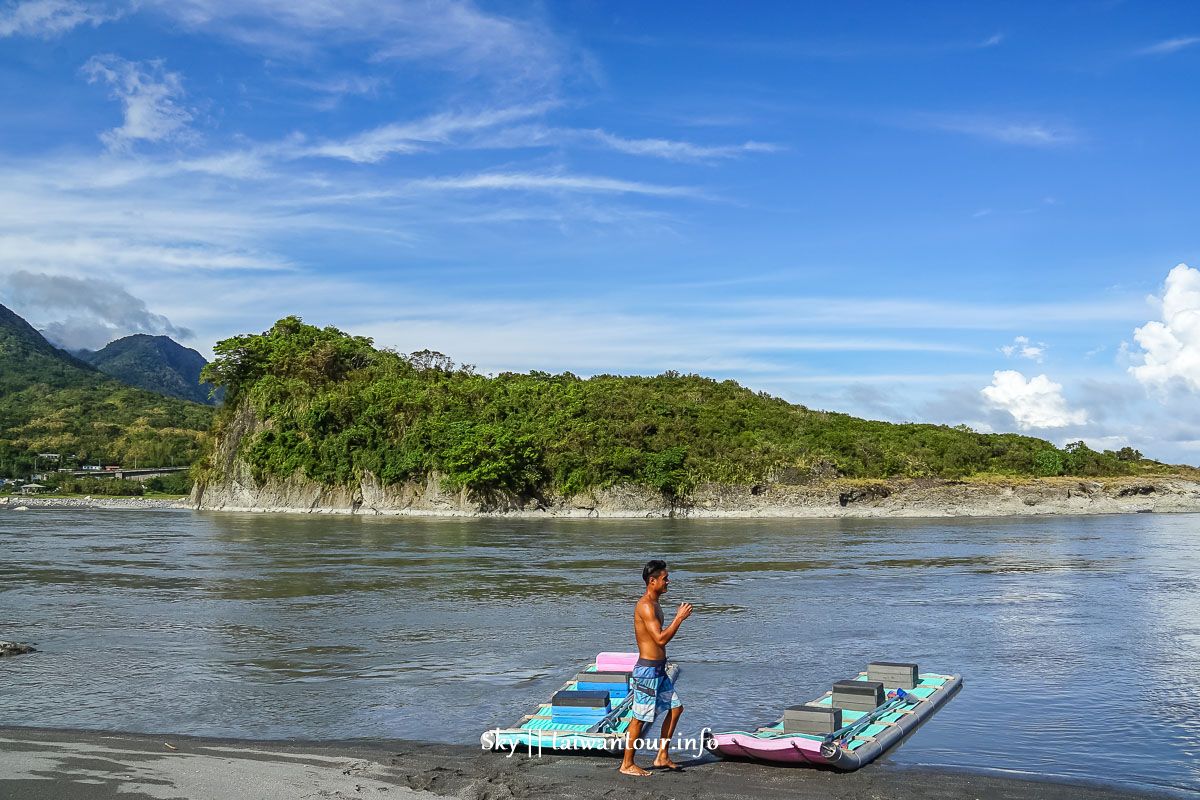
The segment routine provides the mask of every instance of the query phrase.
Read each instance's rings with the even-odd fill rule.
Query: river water
[[[602,650],[632,650],[632,605],[641,592],[640,565],[656,555],[669,561],[672,581],[664,606],[669,618],[680,600],[696,605],[669,652],[684,668],[678,686],[686,706],[680,733],[765,724],[784,706],[810,700],[874,660],[918,661],[923,671],[962,673],[966,688],[886,761],[1079,777],[1200,793],[1200,515],[1163,515],[955,520],[706,521],[485,520],[277,516],[169,511],[38,510],[0,513],[0,638],[36,641],[42,653],[0,661],[0,690],[8,724],[260,738],[420,738],[470,745],[485,728],[510,724]]]

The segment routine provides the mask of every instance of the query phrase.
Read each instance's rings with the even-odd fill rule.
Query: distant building
[[[35,483],[30,483],[25,485],[21,488],[21,492],[27,494],[37,494],[48,487]]]

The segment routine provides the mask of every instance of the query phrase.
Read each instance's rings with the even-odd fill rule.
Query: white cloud
[[[1020,429],[1049,428],[1086,424],[1088,420],[1085,410],[1071,410],[1062,394],[1062,385],[1049,380],[1045,374],[1027,380],[1023,374],[1014,370],[994,371],[993,384],[980,391],[991,407],[1010,413]]]
[[[917,127],[962,134],[1006,144],[1041,147],[1066,145],[1078,141],[1078,135],[1067,127],[1040,121],[1019,121],[985,117],[930,114],[923,114],[912,117],[912,124]]]
[[[531,87],[550,87],[559,81],[565,56],[557,38],[536,20],[522,20],[486,12],[466,0],[231,0],[149,0],[146,5],[190,28],[206,30],[253,48],[281,56],[303,58],[325,48],[349,45],[364,45],[364,55],[374,60],[420,61],[469,78]]]
[[[701,193],[692,188],[652,184],[593,175],[555,174],[545,174],[514,172],[505,173],[495,172],[444,178],[428,178],[411,181],[406,186],[416,189],[443,190],[489,190],[575,192],[605,194],[633,194],[653,196],[700,197]]]
[[[193,118],[191,112],[177,103],[184,94],[180,74],[166,72],[160,60],[144,63],[130,62],[112,54],[93,56],[82,68],[91,84],[101,79],[109,85],[112,97],[122,102],[124,109],[124,125],[101,134],[101,139],[113,150],[127,149],[135,140],[156,142],[184,138],[188,135],[187,123]]]
[[[1159,42],[1137,51],[1138,55],[1161,55],[1170,54],[1194,45],[1200,43],[1200,37],[1192,36],[1185,37],[1176,37]]]
[[[17,36],[30,36],[49,38],[69,31],[81,25],[88,24],[95,26],[121,16],[120,12],[109,10],[95,3],[85,3],[72,0],[28,0],[24,2],[9,4],[0,9],[0,37]]]
[[[700,145],[684,141],[677,141],[662,139],[629,139],[620,137],[602,130],[567,131],[566,134],[589,137],[607,148],[629,154],[655,157],[679,161],[709,161],[715,159],[726,159],[750,153],[765,153],[776,152],[781,149],[776,145],[768,143],[749,141],[739,145]]]
[[[319,110],[328,111],[338,107],[343,98],[352,96],[375,97],[388,82],[382,77],[374,75],[362,75],[345,73],[340,75],[328,76],[317,79],[293,78],[286,79],[287,82],[311,91],[318,97],[310,104]]]
[[[283,157],[320,157],[345,160],[357,163],[378,163],[390,155],[423,152],[439,147],[456,147],[460,149],[505,149],[540,148],[581,144],[593,145],[628,154],[684,162],[712,162],[753,153],[772,153],[783,149],[775,144],[753,141],[729,145],[709,145],[659,138],[628,138],[600,129],[577,129],[533,124],[509,125],[516,122],[543,115],[559,104],[551,100],[476,111],[443,112],[413,121],[391,123],[341,139],[279,148]]]
[[[1040,364],[1043,360],[1046,347],[1045,342],[1032,343],[1028,337],[1022,336],[1016,336],[1013,344],[1003,346],[999,349],[1008,358],[1016,357],[1030,359]]]
[[[461,112],[445,112],[411,122],[389,124],[337,141],[326,142],[296,149],[295,156],[313,156],[342,159],[358,163],[375,163],[394,153],[411,153],[426,149],[431,145],[449,143],[456,135],[482,130],[543,113],[550,107],[551,103],[543,103],[514,106],[467,113]]]
[[[1127,320],[1133,324],[1145,314],[1143,298],[1119,297],[1104,300],[1036,303],[979,303],[954,298],[943,300],[919,300],[903,298],[879,298],[866,295],[834,297],[799,296],[782,293],[779,297],[744,300],[730,299],[719,304],[722,309],[736,308],[759,319],[788,319],[799,310],[814,324],[843,328],[915,328],[978,330],[1009,330],[1019,325],[1072,330],[1084,323],[1110,323],[1115,320]]]
[[[81,236],[45,238],[0,235],[0,257],[8,264],[19,264],[30,268],[46,269],[61,265],[84,271],[88,269],[155,269],[192,273],[197,270],[288,270],[287,261],[275,256],[207,244],[192,244],[185,242],[169,242],[139,241],[133,236],[104,236],[93,233]]]
[[[1146,387],[1163,394],[1175,385],[1200,394],[1200,270],[1193,269],[1184,264],[1179,264],[1168,273],[1161,302],[1162,321],[1151,321],[1134,331],[1134,338],[1143,350],[1143,363],[1129,368],[1130,373]]]

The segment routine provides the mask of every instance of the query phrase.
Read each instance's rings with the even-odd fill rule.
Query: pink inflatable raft
[[[734,731],[708,734],[705,741],[706,749],[720,756],[791,765],[823,765],[849,771],[865,765],[898,743],[944,705],[962,686],[962,676],[917,672],[916,665],[891,662],[875,662],[854,680],[837,682],[832,691],[814,701],[787,709],[783,718],[772,725],[752,731]]]

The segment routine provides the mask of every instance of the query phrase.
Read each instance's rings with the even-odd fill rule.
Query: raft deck
[[[606,716],[594,723],[554,721],[550,702],[540,704],[532,714],[524,715],[512,728],[486,730],[481,736],[481,744],[485,749],[498,750],[523,749],[534,753],[544,751],[594,751],[618,753],[624,751],[627,730],[632,720],[633,691],[631,686],[629,693],[616,704]],[[668,676],[674,681],[679,671],[678,665],[669,662],[666,667]],[[561,685],[560,692],[576,691],[578,683],[573,679]],[[582,672],[597,672],[597,664],[591,663]]]
[[[752,732],[736,731],[710,734],[705,744],[710,751],[724,757],[744,758],[773,763],[826,765],[845,770],[858,769],[892,747],[934,713],[962,687],[962,676],[923,672],[914,688],[906,690],[907,696],[902,700],[890,700],[870,712],[842,710],[843,728],[828,736],[783,732],[783,719]],[[832,706],[832,692],[828,692],[820,698],[805,705],[828,708]],[[867,673],[863,672],[855,680],[868,681]]]

